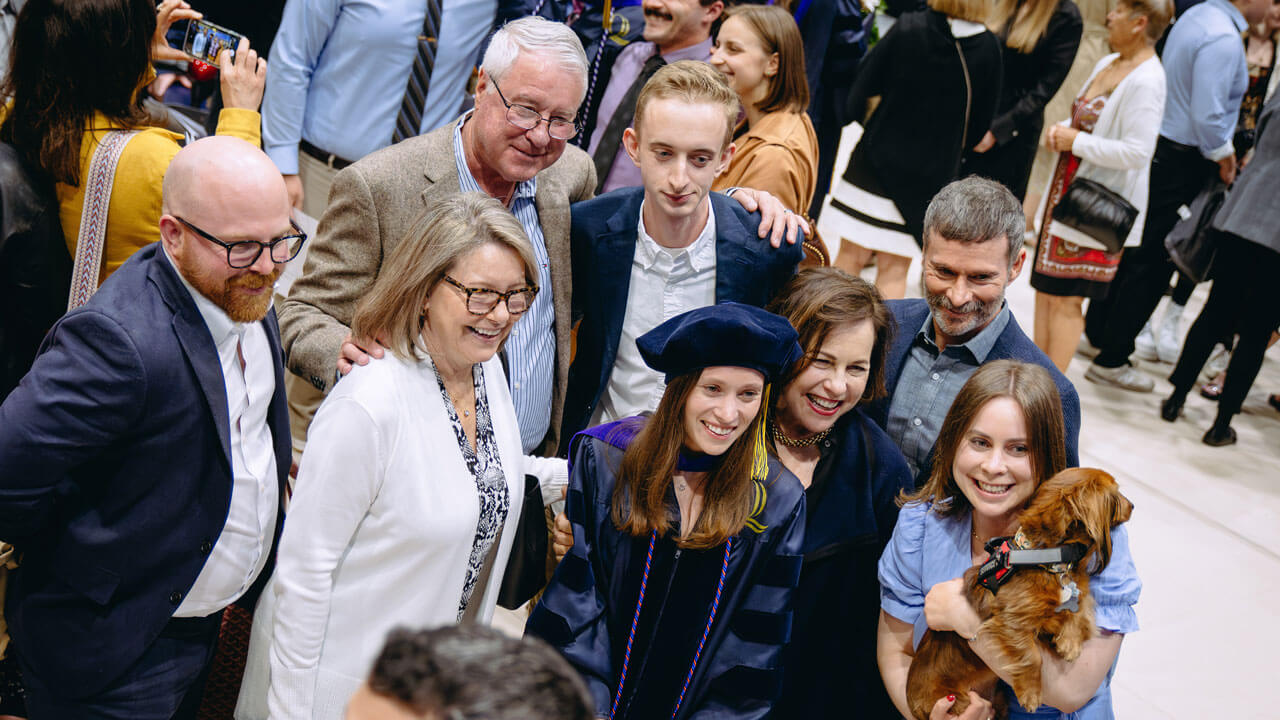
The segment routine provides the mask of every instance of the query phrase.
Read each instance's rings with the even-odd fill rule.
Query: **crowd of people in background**
[[[1065,372],[1083,354],[1091,383],[1150,393],[1161,362],[1174,366],[1159,416],[1175,423],[1192,389],[1219,403],[1204,444],[1235,444],[1233,423],[1280,329],[1280,306],[1253,295],[1280,271],[1280,129],[1275,124],[1280,0],[890,0],[876,9],[856,0],[648,0],[624,6],[574,0],[294,0],[197,6],[177,0],[10,0],[0,7],[0,297],[0,718],[283,719],[913,717],[907,674],[924,631],[955,632],[1000,680],[994,694],[969,687],[928,701],[931,719],[1112,718],[1111,681],[1143,587],[1121,523],[1104,558],[1084,556],[1098,631],[1071,661],[1042,646],[1041,708],[1020,706],[1009,687],[1019,669],[965,598],[964,576],[1012,536],[1041,483],[1080,462],[1081,399]],[[205,19],[236,31],[212,68],[180,50],[185,24]],[[1024,332],[1005,295],[1025,269],[1036,294],[1032,333]],[[1214,283],[1182,343],[1182,309],[1202,281]],[[497,614],[527,625],[522,639],[491,630]],[[907,298],[917,262],[921,297]]]

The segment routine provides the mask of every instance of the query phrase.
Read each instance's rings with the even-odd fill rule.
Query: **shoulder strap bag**
[[[77,242],[70,294],[67,308],[68,312],[86,303],[97,290],[102,269],[108,210],[117,165],[126,145],[138,132],[113,130],[107,132],[95,151],[90,163],[85,185],[85,192],[80,226]]]

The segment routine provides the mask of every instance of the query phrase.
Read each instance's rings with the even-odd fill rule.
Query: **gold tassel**
[[[751,470],[751,478],[754,488],[752,507],[746,526],[754,532],[759,533],[763,532],[768,526],[761,523],[756,519],[763,514],[767,501],[767,492],[764,481],[768,478],[768,469],[767,432],[768,422],[767,418],[759,423],[753,443],[753,454]],[[770,387],[766,386],[762,394],[761,412],[766,413],[770,412]]]

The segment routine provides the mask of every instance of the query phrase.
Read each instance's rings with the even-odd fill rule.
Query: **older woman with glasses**
[[[537,293],[534,251],[516,219],[497,201],[480,193],[465,193],[435,205],[393,251],[370,292],[357,307],[352,329],[358,336],[377,338],[389,349],[384,357],[354,368],[327,396],[311,427],[278,555],[272,609],[260,606],[257,621],[270,626],[270,649],[257,632],[250,665],[267,655],[270,669],[266,708],[271,718],[341,718],[348,700],[365,678],[387,631],[398,625],[417,627],[490,622],[520,512],[527,469],[515,413],[497,351]],[[262,701],[242,693],[240,716],[255,716],[248,706]]]

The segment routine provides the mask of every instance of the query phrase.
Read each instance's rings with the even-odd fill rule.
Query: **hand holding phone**
[[[189,60],[188,55],[181,50],[170,46],[166,38],[171,26],[175,23],[183,20],[194,21],[202,17],[201,13],[190,8],[189,4],[182,0],[164,0],[157,8],[157,28],[153,37],[151,57],[153,61],[159,60],[182,61]]]
[[[243,35],[201,19],[194,19],[189,22],[182,46],[182,50],[195,59],[202,61],[221,68],[219,57],[224,50],[230,51],[232,61],[237,49],[243,39]]]
[[[251,49],[249,41],[242,37],[234,54],[230,48],[222,48],[219,59],[223,64],[221,71],[221,87],[224,107],[257,110],[264,94],[267,61]]]

